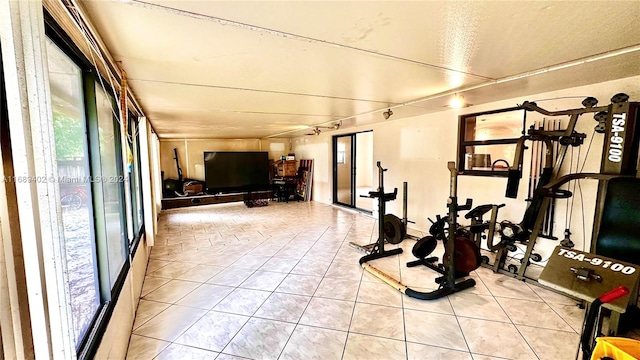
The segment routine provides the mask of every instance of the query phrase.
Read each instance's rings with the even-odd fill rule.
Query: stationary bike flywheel
[[[455,271],[461,273],[469,273],[480,267],[482,260],[479,250],[475,243],[465,236],[457,236],[455,239]],[[445,252],[443,259],[443,263],[447,266],[451,256]]]

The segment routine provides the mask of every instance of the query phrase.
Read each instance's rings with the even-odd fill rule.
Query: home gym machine
[[[377,191],[369,192],[369,197],[378,199],[378,240],[371,253],[362,257],[359,262],[364,269],[396,289],[410,297],[423,300],[432,300],[475,286],[475,280],[470,278],[457,282],[456,281],[461,278],[460,273],[456,271],[456,264],[457,256],[455,231],[450,231],[443,258],[443,268],[434,265],[435,270],[444,275],[438,280],[439,288],[431,292],[420,292],[410,288],[376,268],[367,262],[374,260],[402,253],[402,248],[384,250],[384,228],[385,202],[395,200],[397,193],[397,188],[391,193],[384,193],[384,172],[388,169],[383,169],[380,162],[376,162],[379,172],[379,186]],[[449,162],[448,167],[451,173],[450,192],[448,203],[449,212],[448,221],[450,229],[457,229],[456,219],[458,210],[457,197],[457,170],[454,162]]]
[[[544,176],[548,177],[537,190],[532,203],[527,210],[523,223],[532,224],[524,233],[528,236],[527,246],[522,261],[522,266],[518,269],[517,278],[524,279],[526,270],[532,255],[534,246],[540,233],[545,214],[551,202],[552,197],[563,197],[561,196],[549,196],[551,187],[557,189],[557,184],[550,184],[551,180],[556,174],[551,173],[558,169],[563,160],[566,153],[567,145],[576,146],[582,143],[585,136],[574,131],[577,120],[582,115],[588,113],[595,113],[594,118],[598,123],[593,132],[604,134],[605,138],[600,170],[599,174],[638,177],[638,158],[640,143],[640,131],[638,124],[640,114],[638,102],[628,102],[629,97],[625,94],[620,93],[613,96],[609,105],[597,107],[597,99],[590,97],[581,102],[586,107],[582,108],[551,112],[539,107],[534,102],[525,102],[521,106],[524,110],[536,112],[548,116],[570,116],[569,124],[565,130],[532,135],[543,135],[557,138],[562,146],[557,161],[557,165],[549,170]],[[518,183],[522,175],[522,153],[524,149],[524,142],[519,142],[516,151],[516,160],[509,171],[506,196],[513,197],[517,196]],[[596,208],[592,238],[596,239],[603,214],[602,209],[606,192],[607,182],[600,178],[596,202]],[[595,250],[596,241],[592,241],[592,251]],[[504,262],[504,258],[496,260]]]

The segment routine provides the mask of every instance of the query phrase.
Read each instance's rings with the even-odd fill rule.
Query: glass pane
[[[116,129],[117,124],[114,120],[114,107],[111,100],[96,82],[96,103],[97,107],[99,143],[102,181],[100,182],[103,194],[103,204],[96,204],[104,206],[104,221],[106,229],[106,240],[108,253],[109,277],[111,286],[113,286],[127,257],[128,251],[126,244],[127,238],[123,218],[124,211],[122,171],[120,167],[120,133]]]
[[[48,64],[52,103],[53,123],[58,173],[60,180],[59,187],[61,199],[65,256],[68,279],[67,287],[69,292],[74,334],[77,346],[85,334],[100,305],[100,296],[98,281],[93,231],[90,183],[86,182],[90,174],[89,168],[81,70],[51,41],[47,39]]]
[[[336,201],[340,203],[352,206],[353,205],[351,201],[352,195],[351,191],[352,187],[352,178],[351,173],[352,169],[351,152],[351,136],[344,136],[337,139],[337,162],[336,166],[337,172],[336,176],[337,184],[337,197]]]
[[[135,183],[137,198],[137,206],[138,208],[136,213],[138,218],[137,227],[137,231],[139,231],[144,223],[143,218],[144,214],[143,211],[143,196],[142,192],[141,169],[140,147],[139,136],[139,129],[135,140],[136,143],[134,149],[136,153],[135,173],[136,173],[135,179]]]
[[[358,208],[371,211],[373,208],[374,200],[370,198],[362,198],[360,195],[368,196],[369,192],[377,188],[377,184],[373,184],[373,180],[374,168],[376,168],[373,157],[373,132],[356,133],[356,207]]]
[[[491,114],[471,116],[464,119],[465,130],[464,141],[476,141],[519,138],[522,134],[524,110],[517,110]]]
[[[505,144],[503,145],[489,145],[467,146],[465,148],[465,170],[507,171],[515,156],[516,144]]]
[[[134,236],[131,240],[132,242],[137,233],[138,226],[136,213],[137,205],[136,206],[137,197],[134,178],[135,174],[136,154],[134,149],[135,145],[135,119],[129,113],[129,118],[127,128],[126,148],[128,156],[126,170],[129,181],[130,198],[130,209],[132,217]]]
[[[130,116],[131,130],[131,136],[133,156],[131,187],[133,209],[134,227],[134,232],[136,236],[138,234],[143,222],[142,217],[143,217],[142,202],[140,164],[139,139],[139,122],[132,116]]]

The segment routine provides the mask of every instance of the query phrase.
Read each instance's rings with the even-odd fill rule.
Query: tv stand
[[[232,193],[227,193],[209,194],[189,196],[168,198],[163,198],[161,202],[163,210],[169,209],[203,205],[245,201],[249,196],[252,200],[263,199],[271,199],[273,195],[272,190],[264,190],[262,191],[248,191]]]

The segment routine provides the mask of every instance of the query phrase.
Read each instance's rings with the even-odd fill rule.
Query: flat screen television
[[[205,184],[208,193],[237,192],[267,190],[270,185],[268,152],[204,152],[205,180]]]

